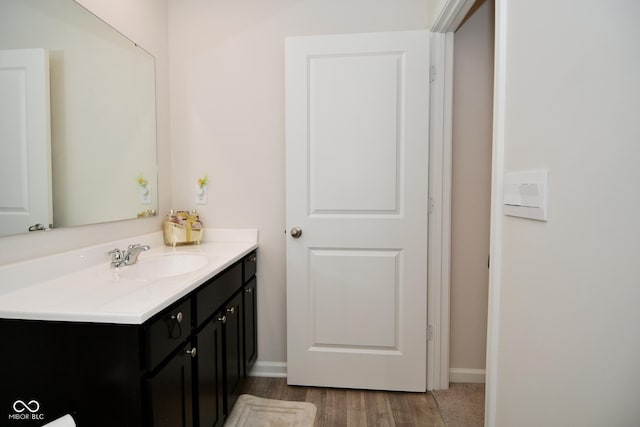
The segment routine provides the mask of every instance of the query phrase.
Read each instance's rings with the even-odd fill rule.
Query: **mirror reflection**
[[[73,0],[0,0],[0,191],[0,235],[18,234],[33,229],[91,224],[145,216],[157,209],[157,165],[156,142],[155,75],[154,58]]]

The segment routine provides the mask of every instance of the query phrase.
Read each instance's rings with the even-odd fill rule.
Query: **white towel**
[[[74,420],[71,416],[72,415],[67,414],[62,417],[48,423],[42,426],[43,427],[76,427],[76,424]]]

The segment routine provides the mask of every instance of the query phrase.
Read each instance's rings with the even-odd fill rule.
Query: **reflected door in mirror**
[[[47,228],[52,222],[52,206],[50,152],[49,68],[48,52],[43,49],[22,49],[20,50],[0,50],[0,183],[0,235],[15,234],[27,232],[31,228]]]

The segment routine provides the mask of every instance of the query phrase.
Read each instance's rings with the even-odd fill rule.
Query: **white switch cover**
[[[504,186],[504,211],[506,215],[519,217],[543,221],[547,221],[548,217],[548,170],[537,170],[535,171],[512,172],[505,175]]]
[[[200,205],[204,205],[208,203],[207,188],[207,186],[202,186],[202,187],[198,185],[197,187],[196,185],[196,204]]]
[[[139,188],[139,195],[140,203],[143,204],[151,204],[152,202],[151,198],[151,194],[149,185],[147,185],[143,187],[141,185]]]

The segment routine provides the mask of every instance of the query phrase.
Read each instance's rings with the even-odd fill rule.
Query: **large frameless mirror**
[[[157,192],[156,114],[155,93],[155,60],[152,56],[73,0],[0,0],[0,236],[17,234],[49,227],[68,227],[127,219],[155,214],[158,205]]]

